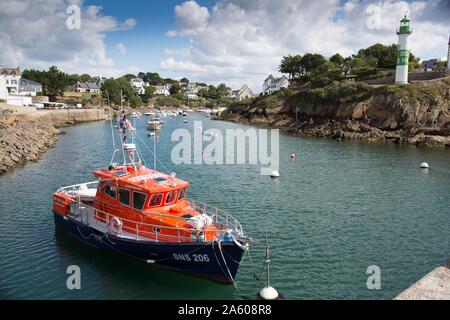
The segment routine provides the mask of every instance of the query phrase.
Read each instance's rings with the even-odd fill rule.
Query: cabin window
[[[145,204],[147,196],[146,194],[138,192],[133,192],[133,208],[139,210],[143,210],[143,208]]]
[[[131,205],[130,204],[130,191],[126,189],[119,189],[119,202],[127,206]]]
[[[186,193],[186,188],[182,188],[184,189],[181,189],[179,195],[178,200],[180,200],[184,198]]]
[[[173,191],[167,193],[165,204],[166,202],[166,204],[170,204],[174,202],[175,202],[177,195],[177,191],[175,190]]]
[[[105,193],[111,197],[111,198],[116,199],[116,187],[111,185],[112,184],[107,184],[105,188]]]
[[[163,197],[163,194],[161,193],[157,193],[159,194],[153,194],[151,197],[151,199],[149,205],[150,207],[157,206],[161,205]]]

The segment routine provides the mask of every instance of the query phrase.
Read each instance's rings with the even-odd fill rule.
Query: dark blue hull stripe
[[[244,251],[232,242],[220,242],[221,251],[219,247],[219,243],[215,241],[206,243],[186,242],[167,242],[139,241],[132,239],[127,239],[108,234],[104,234],[88,226],[69,218],[67,220],[58,214],[54,213],[55,224],[85,242],[95,247],[118,252],[144,261],[150,264],[190,275],[208,279],[220,283],[230,284],[235,277]]]

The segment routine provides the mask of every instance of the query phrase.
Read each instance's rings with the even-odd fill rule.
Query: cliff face
[[[240,102],[230,106],[222,115],[221,119],[269,127],[275,127],[294,134],[313,136],[325,136],[338,138],[370,140],[368,141],[385,140],[400,143],[406,143],[450,146],[450,78],[440,80],[421,82],[403,86],[371,86],[360,83],[334,83],[326,87],[303,91],[283,91],[271,96],[260,97],[252,101]]]

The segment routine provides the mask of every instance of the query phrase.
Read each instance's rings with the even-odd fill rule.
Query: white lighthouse
[[[399,38],[398,42],[397,55],[397,62],[396,67],[395,84],[408,84],[408,72],[409,56],[410,54],[408,37],[412,34],[412,29],[410,26],[410,21],[406,14],[401,21],[400,27],[397,32]]]
[[[447,69],[450,73],[450,35],[449,37],[448,48],[447,63]]]

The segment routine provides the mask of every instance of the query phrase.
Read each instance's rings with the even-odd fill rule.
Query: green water
[[[183,127],[193,130],[193,123],[185,124],[181,116],[164,124],[158,144],[158,155],[168,168],[192,183],[188,197],[216,205],[231,213],[239,219],[247,233],[260,243],[251,251],[256,272],[260,273],[263,260],[263,245],[266,231],[270,242],[272,285],[290,299],[390,299],[450,257],[450,150],[305,138],[280,135],[280,179],[274,180],[260,174],[260,167],[256,165],[173,165],[170,160],[170,152],[175,143],[169,140],[174,128]],[[131,259],[90,247],[55,229],[51,210],[53,193],[58,187],[93,180],[91,173],[94,169],[107,166],[111,156],[111,134],[109,122],[80,125],[65,129],[66,134],[60,136],[57,146],[47,152],[42,160],[16,169],[0,178],[0,298],[33,299],[238,299],[239,295],[233,286],[225,286],[158,269]],[[237,283],[242,295],[254,297],[263,284],[253,280],[250,263],[246,258],[238,272]],[[66,286],[66,268],[73,263],[81,267],[81,290],[68,290]],[[366,270],[371,264],[381,267],[381,290],[368,290]],[[200,114],[189,114],[189,120],[203,120],[203,132],[210,126],[220,129],[248,127],[230,123],[212,121]],[[417,168],[422,161],[427,161],[432,169],[425,171]],[[150,152],[141,146],[144,156],[151,166]],[[152,138],[147,137],[145,130],[138,130],[151,147]],[[145,128],[145,121],[144,117],[136,122],[138,128]],[[288,158],[293,151],[298,156],[294,162]]]

